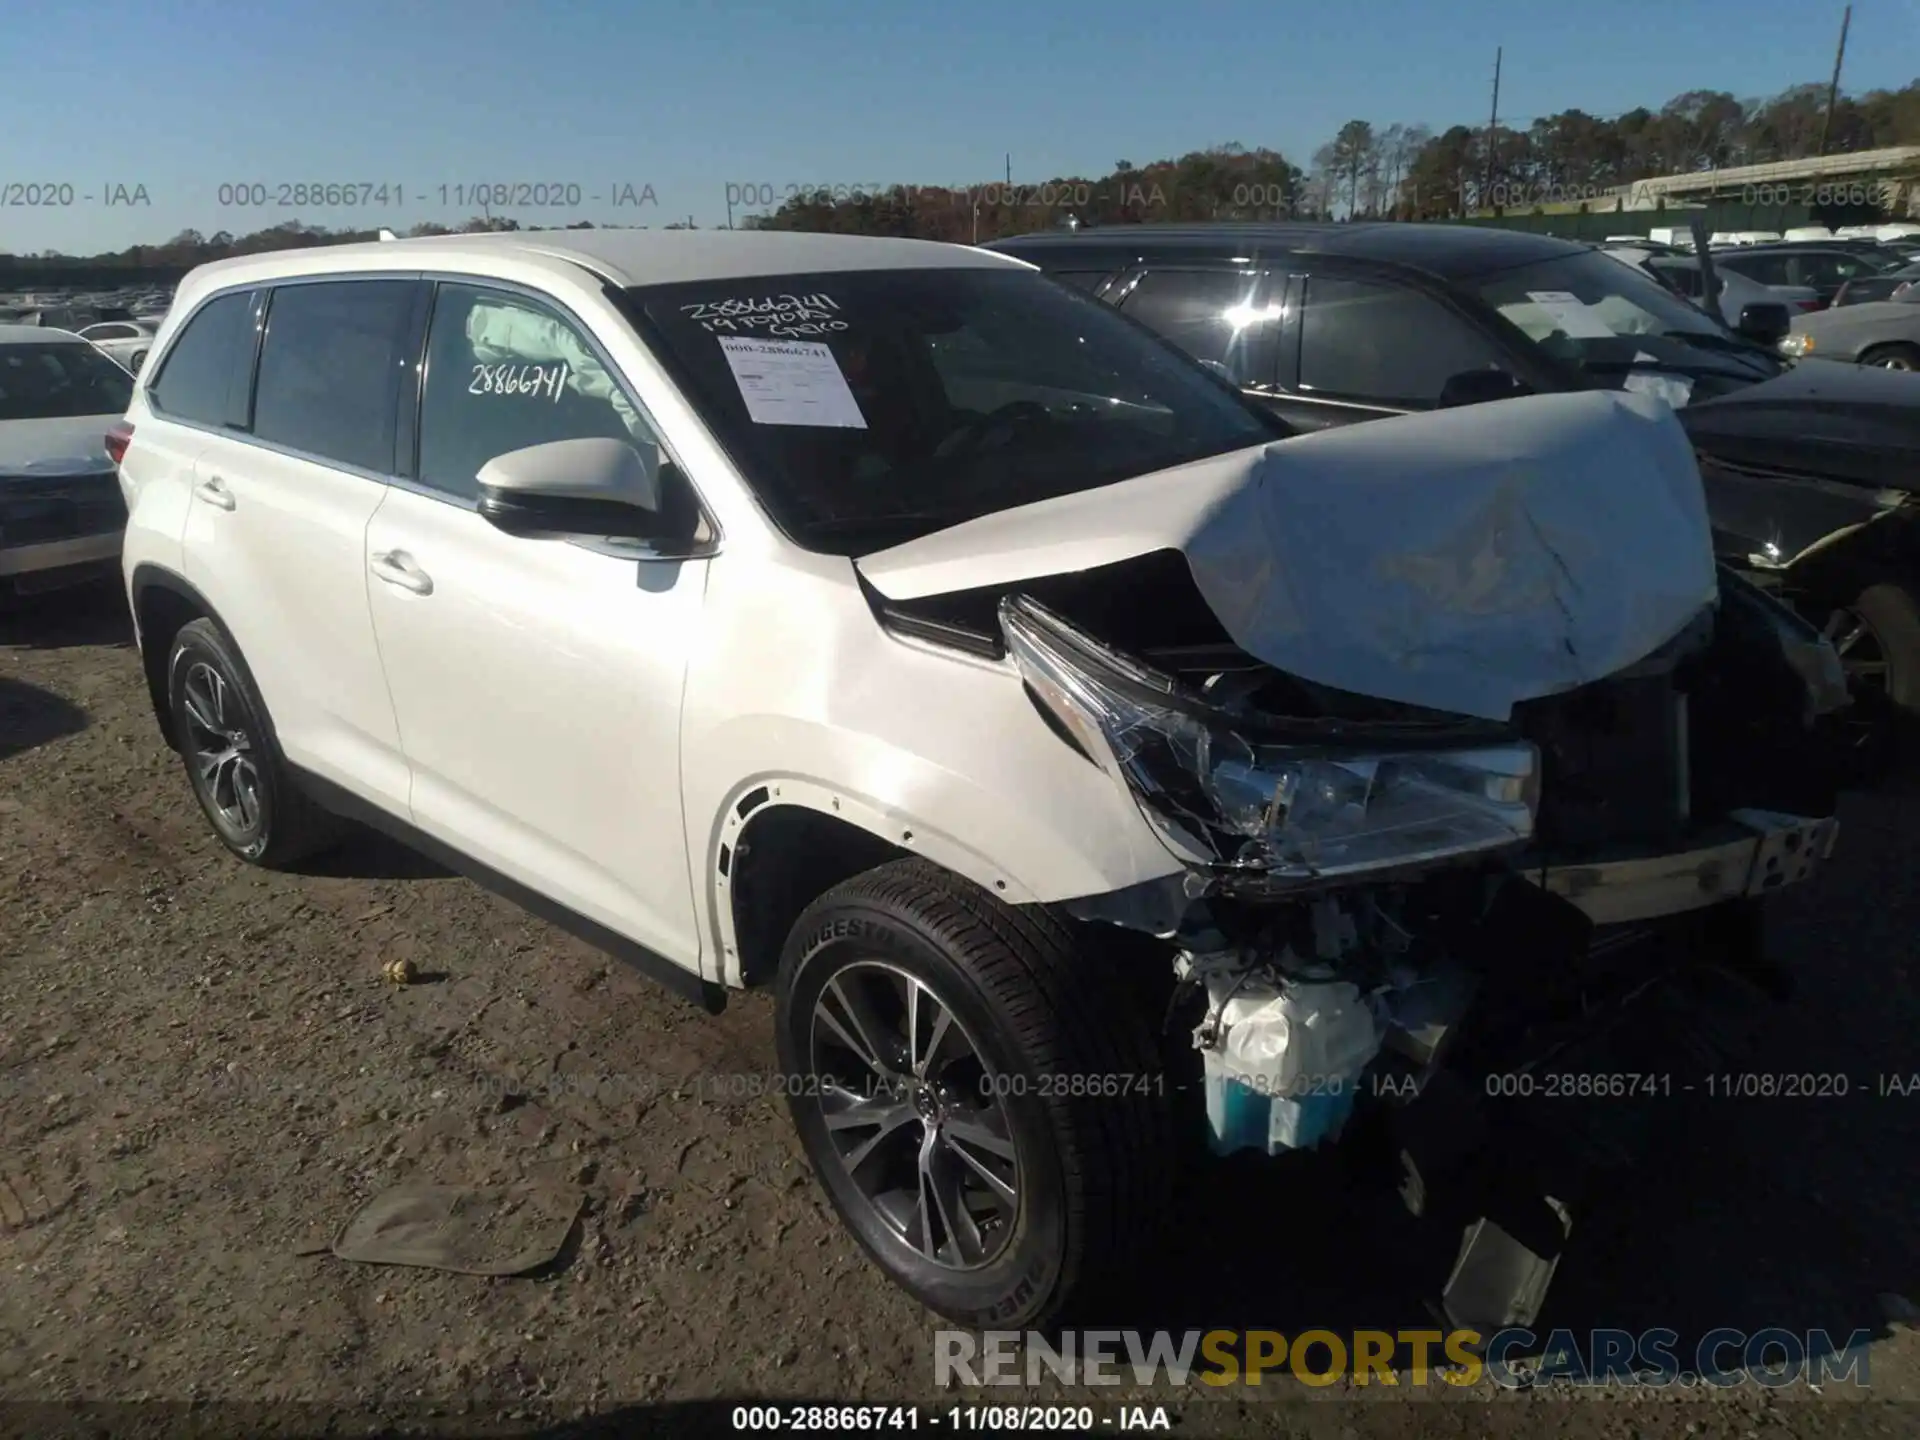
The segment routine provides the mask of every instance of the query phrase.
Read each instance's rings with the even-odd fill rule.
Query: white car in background
[[[158,327],[158,321],[146,322],[136,320],[122,321],[116,320],[96,323],[82,328],[77,333],[132,373],[138,373],[146,359]]]
[[[117,568],[126,513],[114,463],[105,447],[106,430],[124,414],[134,387],[128,371],[73,334],[31,326],[0,325],[0,599],[111,576]]]

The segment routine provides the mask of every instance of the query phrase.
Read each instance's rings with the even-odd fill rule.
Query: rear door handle
[[[223,510],[231,512],[235,509],[235,500],[222,479],[214,475],[195,486],[194,493],[207,502]]]
[[[417,566],[409,555],[402,550],[372,554],[369,562],[371,571],[383,581],[420,595],[431,595],[433,588],[431,577]]]

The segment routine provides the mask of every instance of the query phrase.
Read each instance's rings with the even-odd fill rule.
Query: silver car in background
[[[1894,299],[1847,305],[1795,318],[1790,335],[1782,343],[1781,352],[1793,358],[1825,358],[1909,372],[1920,371],[1920,287],[1913,287]]]

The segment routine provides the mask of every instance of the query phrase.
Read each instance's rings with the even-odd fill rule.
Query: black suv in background
[[[1028,261],[1152,328],[1302,431],[1535,392],[1598,388],[1649,390],[1674,402],[1699,454],[1720,557],[1789,600],[1836,642],[1868,710],[1878,703],[1920,718],[1920,377],[1821,360],[1791,365],[1772,348],[1788,326],[1785,306],[1748,305],[1739,332],[1595,246],[1475,225],[1364,223],[1136,225],[1012,237],[989,247]]]

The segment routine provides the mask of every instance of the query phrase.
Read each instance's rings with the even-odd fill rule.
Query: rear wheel
[[[276,747],[263,705],[247,670],[223,632],[211,619],[199,618],[183,626],[173,640],[168,663],[168,701],[173,728],[194,794],[220,842],[241,859],[268,868],[281,867],[318,852],[341,838],[345,825],[315,804],[298,787]]]
[[[1860,359],[1861,364],[1910,372],[1920,371],[1920,347],[1906,344],[1888,344],[1875,347],[1863,353]]]
[[[1012,907],[923,860],[904,860],[871,870],[827,892],[800,917],[785,947],[778,984],[778,1041],[794,1120],[813,1167],[843,1221],[880,1268],[931,1310],[967,1325],[1018,1328],[1051,1324],[1134,1259],[1161,1219],[1172,1176],[1168,1082],[1158,1063],[1151,1026],[1111,968],[1092,963],[1051,915]]]

